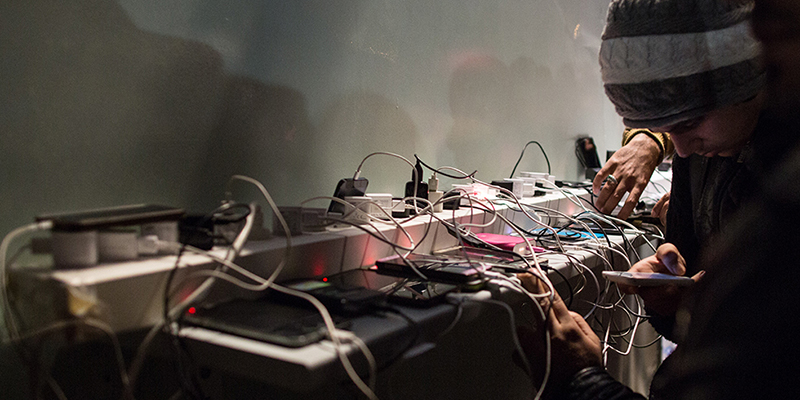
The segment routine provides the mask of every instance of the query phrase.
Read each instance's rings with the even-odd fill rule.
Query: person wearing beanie
[[[702,271],[697,258],[729,224],[732,216],[752,191],[754,179],[765,166],[753,156],[753,148],[774,136],[775,129],[762,117],[766,71],[762,61],[760,44],[751,33],[748,22],[754,3],[740,0],[614,0],[610,5],[599,56],[604,89],[627,127],[668,133],[676,153],[672,166],[673,173],[666,224],[665,241],[674,245],[674,257],[680,256],[685,262],[685,275],[694,276]],[[645,302],[650,324],[666,338],[679,343],[675,333],[675,315],[682,293],[674,290],[646,289],[622,285],[621,289],[630,294],[639,294]],[[657,257],[631,268],[635,271],[651,271],[653,262],[664,264]]]
[[[713,399],[800,398],[800,386],[792,378],[797,375],[793,366],[800,357],[795,341],[800,292],[784,286],[800,278],[800,249],[795,236],[781,228],[800,220],[800,117],[795,116],[800,93],[800,4],[790,0],[754,0],[759,6],[753,15],[753,2],[733,0],[614,0],[611,4],[599,58],[606,92],[627,126],[670,133],[678,157],[673,162],[673,183],[668,232],[674,242],[661,245],[656,254],[641,261],[631,269],[683,275],[704,269],[706,273],[688,292],[673,296],[672,326],[659,326],[679,343],[674,353],[659,368],[650,387],[650,399]],[[643,398],[613,379],[602,366],[599,339],[580,315],[570,312],[556,294],[547,322],[552,348],[551,380],[546,383],[546,397],[563,399],[622,399]],[[747,21],[751,14],[758,18],[755,31],[770,44],[765,53],[770,75],[766,75],[759,43],[753,38]],[[533,279],[521,277],[527,289],[542,292],[541,286]],[[629,287],[644,298],[653,294]],[[768,76],[770,81],[768,97],[765,88]]]
[[[673,224],[666,219],[668,242],[680,241],[678,247],[693,265],[701,244],[718,233],[747,192],[747,182],[755,167],[748,161],[748,141],[757,134],[756,126],[763,102],[761,94],[765,81],[765,71],[760,59],[760,47],[749,31],[747,19],[752,9],[752,2],[739,0],[695,1],[628,0],[611,2],[599,57],[605,90],[627,127],[625,140],[629,143],[598,173],[592,189],[598,193],[597,204],[604,212],[611,211],[627,191],[632,192],[620,214],[632,209],[653,170],[663,158],[669,145],[674,145],[679,157],[673,165],[673,175],[679,196],[670,206],[677,209]],[[672,190],[655,208],[664,217],[664,202],[671,200]],[[607,184],[601,185],[608,175],[615,176]],[[669,133],[686,133],[673,138]],[[684,179],[691,174],[696,181]]]

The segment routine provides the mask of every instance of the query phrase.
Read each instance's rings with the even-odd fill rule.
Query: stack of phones
[[[520,255],[512,252],[469,247],[458,247],[445,252],[433,255],[421,254],[410,254],[404,258],[397,255],[384,258],[376,262],[375,270],[380,274],[416,279],[420,279],[418,272],[424,275],[429,281],[448,283],[465,286],[474,286],[480,284],[484,279],[484,272],[490,270],[499,270],[505,272],[526,272],[528,265]],[[541,259],[540,265],[547,260]]]
[[[404,258],[397,255],[381,259],[376,262],[376,271],[380,274],[402,277],[420,279],[419,274],[413,269],[415,268],[429,280],[438,282],[469,285],[479,283],[482,279],[482,273],[489,268],[486,264],[479,262],[466,260],[465,258],[448,255],[437,255],[411,254]]]
[[[300,347],[317,342],[324,338],[327,332],[323,319],[317,310],[278,302],[268,298],[264,298],[256,300],[249,300],[239,299],[207,307],[197,307],[192,314],[188,313],[180,321],[186,325],[204,328],[233,335],[288,347]],[[347,328],[351,323],[348,317],[332,315],[336,327],[342,329]]]

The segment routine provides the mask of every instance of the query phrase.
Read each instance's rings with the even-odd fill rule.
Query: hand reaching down
[[[661,161],[661,150],[657,143],[646,135],[640,134],[633,137],[627,144],[617,151],[613,155],[598,172],[593,181],[593,192],[598,196],[594,204],[601,212],[608,214],[612,212],[626,193],[630,193],[617,217],[621,219],[627,219],[636,206],[642,193],[649,182],[654,171]],[[610,174],[615,178],[607,180]]]

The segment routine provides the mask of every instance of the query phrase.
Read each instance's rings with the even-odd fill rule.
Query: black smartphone
[[[410,279],[403,279],[403,283],[398,283],[388,297],[388,300],[393,303],[415,307],[426,307],[443,302],[447,294],[458,291],[459,285],[437,282],[416,280]]]
[[[575,144],[576,146],[576,153],[584,167],[589,169],[601,167],[595,143],[591,137],[583,137],[577,139]],[[611,156],[608,154],[607,158]]]
[[[191,326],[200,327],[233,335],[280,345],[287,347],[300,347],[317,342],[326,337],[327,331],[323,319],[316,309],[295,306],[273,301],[267,298],[255,300],[249,300],[239,299],[207,307],[198,307],[185,314],[181,319],[181,323]],[[332,315],[336,327],[344,329],[350,326],[350,320],[346,317],[338,315]]]
[[[479,262],[470,262],[463,258],[450,255],[436,255],[410,254],[405,259],[396,255],[376,260],[376,273],[413,279],[421,278],[408,263],[413,264],[427,278],[431,281],[461,285],[472,285],[479,284],[482,280],[482,272],[489,268],[486,264]]]
[[[282,283],[285,287],[309,294],[321,302],[332,312],[349,315],[363,314],[374,310],[386,298],[386,293],[365,286],[344,281],[338,278],[323,278],[319,279],[306,279],[287,282]],[[307,300],[274,291],[274,295],[285,301],[302,304],[308,304]]]
[[[418,307],[426,307],[443,301],[447,293],[459,290],[459,285],[437,282],[426,281],[382,274],[378,273],[376,266],[369,269],[358,269],[350,270],[324,278],[336,286],[345,287],[358,286],[384,293],[386,301],[390,303]]]
[[[416,307],[425,307],[439,303],[444,300],[446,294],[460,289],[460,285],[414,279],[401,276],[395,276],[378,273],[377,268],[373,267],[369,269],[355,269],[315,279],[294,281],[284,285],[294,289],[303,291],[316,297],[332,311],[349,315],[360,314],[374,310],[375,306],[384,306],[390,303]],[[285,300],[292,300],[285,296],[280,296]]]
[[[36,222],[53,221],[53,230],[64,231],[80,231],[93,230],[117,226],[126,226],[165,221],[177,221],[185,213],[184,209],[153,204],[136,204],[122,206],[87,210],[75,212],[41,214],[35,217]]]

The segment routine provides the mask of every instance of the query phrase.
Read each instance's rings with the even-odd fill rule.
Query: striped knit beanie
[[[748,21],[754,5],[751,1],[737,0],[612,0],[609,8],[599,56],[605,92],[628,128],[650,128],[663,127],[700,116],[716,109],[745,101],[754,96],[765,85],[765,72],[760,55],[760,46],[749,31]]]

